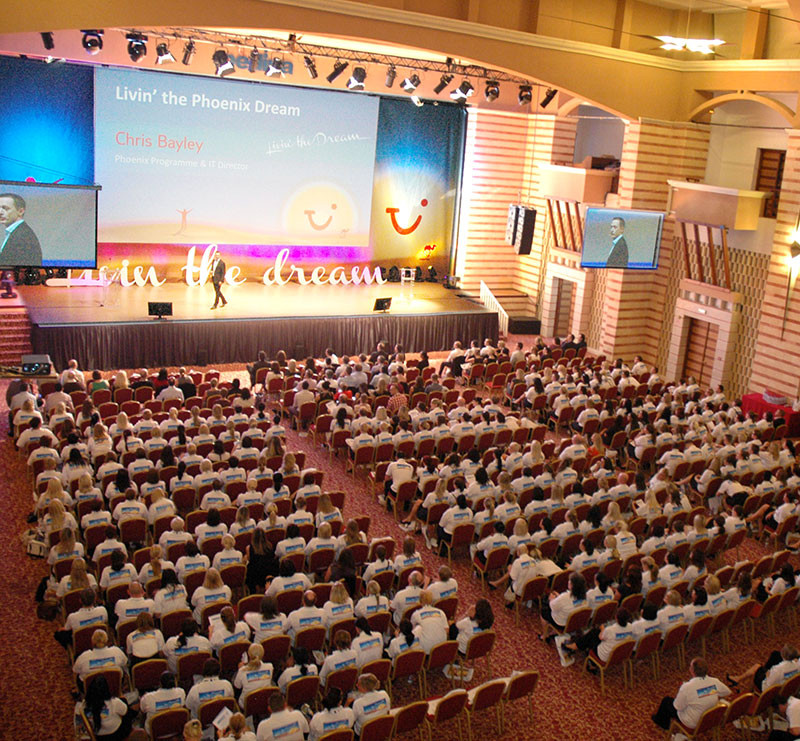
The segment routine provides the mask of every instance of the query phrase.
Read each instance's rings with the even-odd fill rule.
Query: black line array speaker
[[[517,254],[524,255],[530,254],[532,245],[536,216],[536,210],[531,208],[523,207],[519,207],[519,213],[514,244],[515,250]]]
[[[536,210],[516,204],[509,205],[505,241],[509,244],[514,245],[516,253],[524,255],[530,254],[531,250],[536,217]]]

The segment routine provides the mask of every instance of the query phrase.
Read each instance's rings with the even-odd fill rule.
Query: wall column
[[[750,392],[762,392],[769,389],[793,399],[800,395],[800,294],[796,277],[789,287],[790,248],[800,212],[800,130],[793,129],[788,132],[787,149],[773,245],[763,300],[749,385]],[[782,331],[788,290],[789,303],[785,326]]]

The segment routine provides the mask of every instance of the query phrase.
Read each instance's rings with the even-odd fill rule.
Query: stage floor
[[[77,358],[82,367],[105,369],[252,362],[260,348],[272,356],[281,348],[294,357],[321,357],[328,346],[341,355],[372,350],[379,341],[401,344],[408,352],[449,350],[454,340],[468,341],[498,336],[498,314],[435,283],[419,283],[412,286],[396,283],[379,286],[303,286],[296,284],[275,287],[252,283],[226,288],[227,307],[211,310],[213,288],[192,288],[175,283],[157,286],[122,288],[21,286],[18,291],[32,323],[31,339],[34,353],[49,353],[57,369],[63,368],[69,358]],[[172,301],[174,317],[162,321],[147,317],[147,301]],[[377,297],[391,297],[393,301],[389,314],[371,312]]]
[[[147,315],[147,302],[152,301],[172,301],[173,317],[166,321],[255,320],[292,317],[358,317],[373,316],[372,308],[377,297],[392,297],[392,304],[388,316],[482,313],[487,311],[484,307],[437,283],[415,283],[413,288],[395,282],[379,286],[303,286],[294,282],[283,286],[267,286],[249,281],[241,286],[226,287],[223,292],[228,300],[227,306],[212,311],[213,289],[210,285],[202,288],[192,287],[177,283],[168,283],[159,287],[152,286],[123,288],[118,285],[105,289],[98,287],[74,287],[18,286],[18,291],[33,324],[40,326],[156,322]]]

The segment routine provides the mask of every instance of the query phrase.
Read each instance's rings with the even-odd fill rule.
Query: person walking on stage
[[[216,309],[221,300],[223,306],[227,305],[227,301],[221,292],[221,287],[225,278],[226,270],[225,262],[221,258],[219,253],[215,253],[213,265],[212,280],[215,293],[215,300],[211,310]]]

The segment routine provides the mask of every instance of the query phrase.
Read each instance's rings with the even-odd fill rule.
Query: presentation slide
[[[48,185],[0,180],[0,267],[55,267],[96,268],[96,229],[97,189],[79,186]]]
[[[658,259],[664,213],[615,209],[589,208],[586,212],[581,266],[589,268],[644,269],[657,269]]]
[[[95,81],[95,180],[103,186],[99,207],[99,242],[123,243],[320,246],[342,261],[368,258],[379,97],[349,93],[131,70],[98,68]]]

